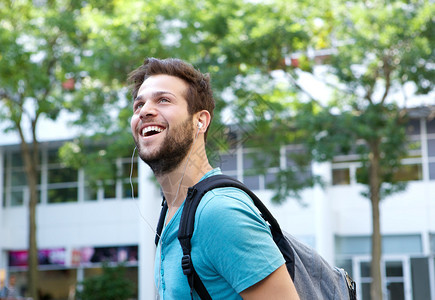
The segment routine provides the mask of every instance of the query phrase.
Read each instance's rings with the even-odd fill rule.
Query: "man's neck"
[[[166,174],[156,177],[163,191],[166,200],[168,204],[169,212],[175,212],[177,208],[181,206],[187,194],[187,189],[195,184],[208,172],[213,169],[209,163],[204,148],[201,152],[199,147],[192,151],[191,155],[186,157],[174,170]]]

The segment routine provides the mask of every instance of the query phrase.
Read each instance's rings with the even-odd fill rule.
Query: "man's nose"
[[[154,101],[146,101],[143,105],[140,111],[140,118],[142,119],[148,117],[157,115],[157,110],[156,105],[152,102]]]

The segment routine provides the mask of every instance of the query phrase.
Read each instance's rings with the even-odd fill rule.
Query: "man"
[[[18,293],[15,286],[16,284],[16,276],[12,274],[9,277],[8,285],[3,287],[0,291],[0,299],[11,300],[18,299],[19,297]]]
[[[214,103],[209,77],[196,70],[189,64],[177,59],[160,60],[152,58],[145,60],[144,64],[130,74],[129,79],[132,83],[133,113],[131,120],[131,129],[140,158],[150,166],[160,185],[168,205],[165,223],[157,250],[155,265],[155,275],[156,285],[161,299],[190,299],[190,288],[181,267],[182,251],[177,236],[180,219],[188,188],[203,179],[221,173],[218,168],[214,169],[209,164],[205,149],[207,133],[213,117]],[[249,197],[243,192],[234,188],[219,188],[209,192],[202,198],[195,216],[195,228],[192,240],[192,259],[194,267],[210,295],[214,299],[295,299],[299,299],[293,283],[287,271],[282,255],[272,239],[270,231]]]

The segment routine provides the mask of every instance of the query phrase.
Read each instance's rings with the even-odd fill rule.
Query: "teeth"
[[[151,131],[162,132],[163,130],[162,128],[155,126],[147,126],[149,127],[145,127],[142,131],[142,135],[145,136],[145,134]]]

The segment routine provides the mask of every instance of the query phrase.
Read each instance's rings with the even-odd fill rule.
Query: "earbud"
[[[202,122],[198,122],[198,125],[197,125],[199,129],[203,127],[203,123]]]

